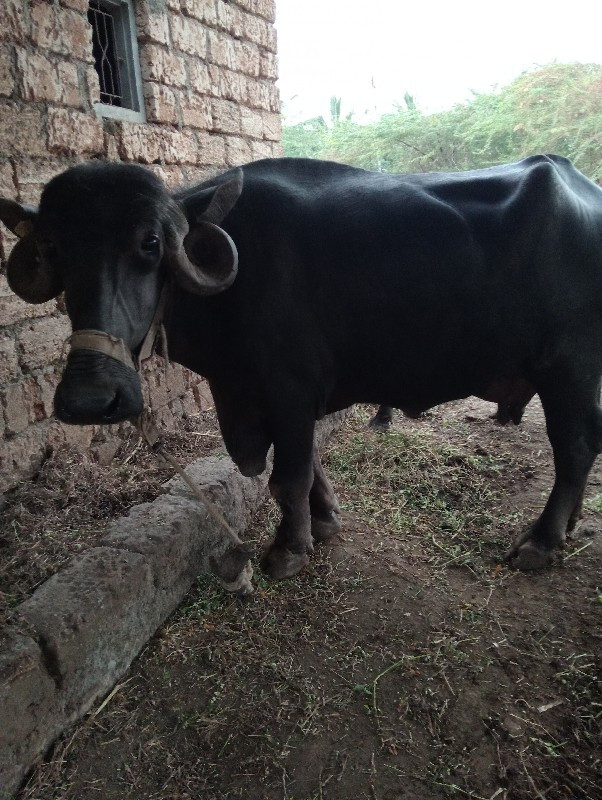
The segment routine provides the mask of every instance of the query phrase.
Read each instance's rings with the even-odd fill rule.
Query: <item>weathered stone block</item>
[[[116,131],[119,155],[125,161],[137,161],[149,164],[161,159],[161,131],[159,127],[127,122],[119,122],[114,125]]]
[[[144,80],[160,82],[166,84],[181,87],[186,86],[187,81],[184,57],[156,44],[149,43],[143,45],[140,50],[141,73]]]
[[[45,442],[45,431],[42,425],[29,426],[26,431],[2,442],[0,449],[0,494],[10,489],[19,481],[30,477],[40,468],[46,447]]]
[[[235,134],[240,133],[241,129],[241,110],[237,104],[226,100],[216,100],[211,101],[211,108],[213,128],[216,132],[230,133]]]
[[[226,161],[228,166],[236,166],[244,164],[250,161],[252,157],[250,142],[245,138],[234,136],[229,136],[225,138],[226,150]]]
[[[208,59],[213,63],[232,69],[236,69],[236,55],[235,42],[228,36],[220,32],[212,30],[208,30],[207,34],[208,50]]]
[[[6,101],[0,104],[0,156],[42,156],[47,154],[46,141],[46,132],[41,112],[38,108],[28,107],[21,107],[14,103]],[[15,136],[17,130],[19,135]]]
[[[13,379],[19,374],[19,368],[15,342],[13,338],[7,335],[0,334],[0,384],[4,384]]]
[[[263,141],[251,140],[251,149],[253,160],[255,160],[272,157],[272,150],[271,143],[267,141]]]
[[[225,142],[223,137],[213,134],[207,134],[203,132],[196,133],[198,143],[197,158],[197,164],[202,165],[209,165],[222,166],[226,164],[225,151]]]
[[[17,192],[14,180],[14,176],[13,165],[7,161],[5,162],[0,162],[0,195],[12,199],[16,198]],[[6,228],[2,229],[6,232]]]
[[[263,51],[260,54],[260,58],[259,77],[275,81],[278,77],[278,58],[274,53]]]
[[[146,109],[147,121],[174,125],[178,123],[179,119],[177,100],[175,92],[170,88],[158,83],[146,82],[144,87],[145,105]]]
[[[256,78],[259,74],[260,68],[260,55],[258,47],[254,44],[243,41],[237,41],[233,43],[234,53],[234,69]]]
[[[88,22],[86,16],[73,10],[44,2],[40,3],[30,4],[30,11],[32,24],[31,37],[35,45],[41,50],[46,50],[86,62],[92,62],[92,28]]]
[[[20,299],[12,292],[8,286],[5,275],[0,275],[0,326],[10,326],[17,322],[45,316],[56,311],[56,303],[54,300],[44,304],[38,305],[29,304]],[[11,251],[7,248],[5,252],[5,257]]]
[[[48,134],[49,150],[56,153],[73,154],[80,154],[84,153],[98,155],[104,153],[104,138],[102,124],[98,118],[92,113],[88,114],[82,112],[58,108],[51,108],[48,112]]]
[[[13,42],[23,42],[28,31],[25,14],[25,6],[22,0],[3,0],[2,7],[2,23],[0,26],[0,40],[3,39]]]
[[[17,339],[20,350],[19,360],[22,367],[29,370],[43,367],[57,360],[61,355],[64,343],[71,332],[71,328],[68,318],[63,316],[45,318],[33,321],[24,326],[17,334]]]
[[[57,691],[54,681],[47,671],[41,649],[33,639],[10,627],[0,629],[0,734],[0,800],[9,800],[34,761],[41,756],[51,742],[62,730],[53,717]]]
[[[209,67],[204,63],[191,58],[189,61],[190,89],[198,94],[206,94],[211,93],[212,85],[219,86],[219,70],[216,76],[211,77]]]
[[[263,121],[263,137],[268,140],[275,141],[280,141],[282,136],[281,117],[279,114],[268,112],[263,112],[261,116]]]
[[[139,650],[163,619],[158,609],[150,566],[140,554],[102,547],[92,549],[72,560],[69,565],[44,583],[17,610],[43,644],[46,658],[60,692],[61,713],[65,724],[73,722],[87,710],[97,698],[107,692],[124,673]]]
[[[25,395],[25,381],[15,383],[7,384],[2,393],[2,403],[4,407],[4,413],[6,425],[6,431],[11,434],[19,433],[25,430],[28,426],[30,422],[29,411]]]
[[[190,92],[181,96],[181,105],[182,121],[184,126],[205,130],[211,130],[213,125],[213,120],[211,110],[211,101],[207,98]]]
[[[181,0],[181,9],[183,13],[209,25],[213,26],[217,23],[218,19],[214,2],[211,0]]]
[[[241,115],[241,133],[244,135],[256,138],[261,139],[263,135],[264,125],[263,118],[261,112],[243,107],[240,111]]]
[[[12,54],[12,48],[8,45],[0,45],[0,96],[8,97],[13,93],[15,86],[15,82],[13,73]]]
[[[189,17],[173,15],[170,20],[171,26],[171,34],[173,46],[176,50],[180,50],[190,55],[202,58],[206,57],[207,47],[207,32],[204,26],[199,22]]]

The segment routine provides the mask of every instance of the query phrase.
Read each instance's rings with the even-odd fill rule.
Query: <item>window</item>
[[[100,103],[95,104],[97,113],[101,116],[136,121],[145,121],[140,72],[132,0],[89,0],[88,19],[92,27],[93,37],[93,52],[95,67],[100,83]]]

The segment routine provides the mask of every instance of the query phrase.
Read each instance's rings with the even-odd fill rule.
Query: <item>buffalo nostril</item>
[[[113,420],[117,413],[118,408],[120,404],[120,398],[118,394],[116,394],[110,403],[105,409],[103,414],[103,418],[105,421],[110,422]]]

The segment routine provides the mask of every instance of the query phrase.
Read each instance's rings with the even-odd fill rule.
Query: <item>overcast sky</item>
[[[367,112],[370,118],[392,109],[395,102],[401,102],[406,91],[413,95],[422,111],[441,111],[469,98],[472,91],[486,91],[509,82],[526,69],[554,61],[602,62],[602,0],[571,0],[567,2],[544,0],[361,0],[276,0],[279,61],[279,87],[286,117],[291,123],[329,112],[330,96],[342,97],[342,114],[353,111],[359,121]]]

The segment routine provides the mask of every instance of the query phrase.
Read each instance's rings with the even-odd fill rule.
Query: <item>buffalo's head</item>
[[[29,303],[44,303],[64,291],[65,302],[74,332],[92,331],[92,337],[81,337],[78,349],[72,349],[55,396],[55,413],[62,421],[75,424],[97,424],[117,422],[139,415],[143,405],[140,383],[128,354],[136,354],[151,324],[164,282],[170,276],[189,292],[202,295],[215,294],[229,287],[237,273],[237,251],[228,234],[217,225],[229,212],[242,191],[242,170],[233,172],[230,179],[195,193],[191,200],[178,202],[158,177],[145,168],[135,165],[94,162],[71,168],[50,181],[42,193],[39,209],[0,198],[0,220],[20,238],[7,261],[7,280],[15,293]],[[111,336],[127,355],[123,359],[94,348],[94,331]]]

